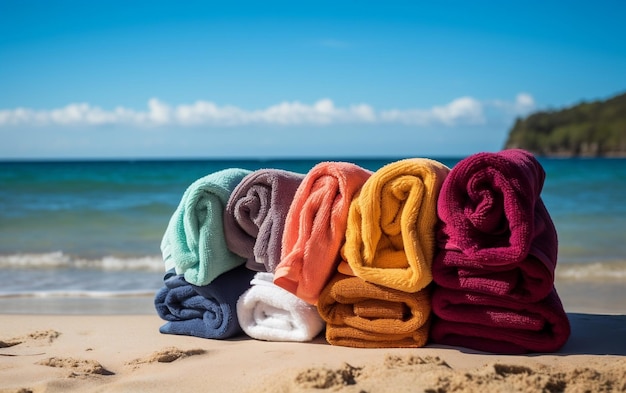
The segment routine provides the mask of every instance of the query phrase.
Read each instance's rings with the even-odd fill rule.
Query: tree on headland
[[[603,101],[583,102],[571,107],[556,111],[544,111],[536,112],[524,118],[518,118],[509,133],[504,148],[523,148],[541,156],[588,157],[617,156],[626,156],[626,92]]]

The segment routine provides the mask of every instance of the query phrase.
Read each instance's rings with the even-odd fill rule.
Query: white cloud
[[[533,98],[530,94],[526,93],[521,93],[517,95],[516,100],[516,105],[518,105],[522,107],[523,108],[531,108],[535,106],[535,103]]]
[[[519,93],[514,102],[495,100],[484,103],[471,97],[456,98],[446,105],[423,109],[412,108],[406,109],[390,109],[377,111],[369,105],[364,103],[338,108],[331,99],[322,99],[310,105],[296,101],[284,102],[262,109],[248,110],[233,106],[221,106],[209,101],[198,101],[192,104],[182,104],[174,107],[154,97],[148,101],[147,110],[141,111],[123,107],[107,110],[85,103],[73,103],[61,108],[46,110],[37,110],[26,108],[5,109],[0,111],[0,127],[25,125],[48,126],[52,125],[61,126],[78,125],[82,126],[123,125],[154,127],[167,125],[180,126],[222,126],[231,127],[253,125],[299,126],[304,125],[324,126],[338,124],[400,124],[414,126],[442,125],[446,126],[486,124],[485,107],[494,108],[506,115],[517,115],[526,113],[535,107],[534,98],[526,93]]]
[[[155,98],[149,99],[148,106],[149,110],[148,115],[148,119],[155,124],[159,125],[163,124],[167,124],[171,122],[171,108],[166,104],[162,102]]]
[[[498,100],[494,100],[489,103],[493,107],[511,115],[519,116],[528,114],[536,108],[536,104],[533,97],[530,94],[522,92],[517,95],[514,102],[510,102]]]
[[[382,111],[380,118],[385,122],[424,126],[438,123],[450,126],[461,124],[484,124],[486,120],[483,113],[483,107],[480,102],[470,97],[461,97],[444,106],[437,106],[427,110],[419,109],[397,110],[398,109]]]

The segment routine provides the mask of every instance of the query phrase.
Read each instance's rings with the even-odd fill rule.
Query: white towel
[[[241,295],[237,303],[237,313],[240,325],[245,333],[252,338],[268,341],[290,341],[301,342],[310,341],[321,332],[325,325],[315,306],[311,305],[300,299],[293,294],[273,283],[273,273],[267,272],[259,272],[254,277],[248,290]]]

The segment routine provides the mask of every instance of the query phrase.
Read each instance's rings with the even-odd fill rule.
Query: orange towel
[[[342,256],[348,264],[354,275],[366,281],[407,292],[416,292],[427,286],[432,280],[431,268],[435,249],[435,228],[437,221],[436,207],[440,189],[449,171],[448,167],[437,161],[424,158],[410,158],[388,164],[377,171],[369,178],[351,204],[346,232],[346,240],[342,250]],[[346,266],[342,266],[341,271],[347,273]]]
[[[275,270],[274,283],[299,297],[310,304],[316,304],[319,294],[337,268],[339,250],[345,238],[346,225],[350,203],[355,195],[372,173],[354,164],[345,162],[320,162],[307,173],[297,190],[288,212],[283,233],[281,259]]]
[[[318,309],[320,315],[326,322],[326,339],[332,345],[365,348],[383,348],[422,347],[427,343],[430,324],[431,305],[430,301],[429,288],[413,293],[409,293],[366,282],[357,277],[344,275],[337,272],[319,296]]]

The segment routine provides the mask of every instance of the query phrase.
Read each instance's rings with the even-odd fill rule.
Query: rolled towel
[[[350,203],[372,172],[349,162],[321,162],[314,166],[307,174],[297,190],[287,215],[283,237],[281,259],[275,271],[274,283],[311,304],[316,304],[319,294],[334,272],[339,261],[338,255],[340,248],[344,241]]]
[[[469,260],[486,265],[509,265],[518,263],[526,259],[529,254],[543,262],[548,269],[554,270],[557,256],[557,234],[553,223],[540,196],[546,174],[541,165],[531,153],[520,149],[510,149],[495,153],[482,152],[472,155],[458,162],[452,169],[443,184],[438,202],[438,212],[441,223],[441,230],[438,235],[440,248],[461,251]]]
[[[231,194],[225,209],[224,222],[226,243],[231,251],[247,259],[246,266],[253,271],[273,272],[280,261],[282,239],[286,216],[297,189],[304,178],[303,174],[277,169],[260,169],[246,176],[235,188]]]
[[[445,250],[440,250],[437,254],[433,263],[432,270],[433,278],[437,285],[445,288],[462,291],[462,290],[506,297],[523,302],[536,302],[548,296],[553,289],[554,283],[554,270],[549,268],[542,262],[531,255],[516,264],[510,265],[498,265],[482,264],[467,257],[459,251]]]
[[[366,281],[406,292],[416,292],[427,286],[432,280],[431,268],[435,249],[435,232],[437,221],[436,207],[440,189],[449,171],[448,167],[434,160],[423,158],[411,158],[390,163],[376,171],[366,182],[351,204],[346,232],[346,240],[341,254],[355,275]]]
[[[156,293],[154,302],[157,313],[162,319],[168,322],[161,326],[159,331],[164,334],[186,335],[212,339],[223,339],[235,336],[242,333],[236,310],[237,299],[250,287],[250,281],[255,273],[242,265],[220,275],[207,286],[196,286],[187,282],[182,275],[169,276],[164,282],[165,286]]]
[[[293,294],[273,284],[273,274],[268,272],[258,272],[251,282],[251,286],[239,299],[237,303],[237,312],[240,324],[244,332],[249,336],[256,339],[270,341],[281,341],[304,342],[309,341],[316,337],[324,328],[324,323],[319,314],[316,307],[309,304],[300,299]]]
[[[428,342],[431,308],[428,289],[413,293],[401,291],[366,282],[358,277],[344,275],[337,272],[319,296],[318,309],[321,316],[326,322],[326,339],[332,345],[365,348],[383,348],[422,347]]]
[[[570,324],[559,297],[555,289],[543,300],[533,303],[526,303],[501,297],[453,290],[437,287],[434,291],[432,299],[433,311],[436,316],[431,331],[431,338],[434,343],[459,346],[488,352],[514,354],[534,352],[556,352],[567,342],[570,335]]]
[[[178,274],[184,274],[185,280],[190,283],[199,286],[206,285],[223,273],[245,263],[245,259],[237,255],[228,249],[224,236],[223,217],[225,207],[231,193],[243,178],[252,171],[235,168],[231,168],[216,172],[201,178],[192,183],[185,191],[177,208],[169,222],[161,243],[161,249],[166,271],[174,267]]]

